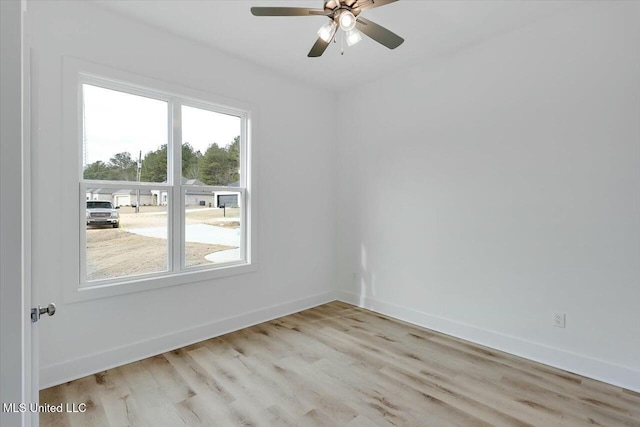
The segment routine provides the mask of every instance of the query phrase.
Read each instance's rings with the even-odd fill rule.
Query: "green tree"
[[[191,179],[197,179],[199,171],[199,162],[202,155],[200,151],[195,151],[191,145],[187,142],[185,142],[182,147],[182,174],[184,178]]]
[[[215,143],[211,145],[200,159],[199,167],[198,179],[208,185],[227,185],[236,181],[239,179],[239,137],[236,137],[228,147],[222,148]]]
[[[97,161],[86,166],[84,172],[84,179],[103,180],[130,181],[135,181],[137,178],[137,162],[131,158],[131,154],[127,152],[122,152],[114,155],[107,164],[102,161]]]
[[[198,179],[204,183],[210,185],[224,185],[224,180],[222,172],[224,165],[225,150],[221,148],[215,143],[210,145],[200,160],[199,164]]]
[[[84,170],[84,179],[95,180],[114,180],[114,176],[113,169],[107,164],[101,161],[98,161],[86,166]]]
[[[240,171],[240,137],[237,135],[227,149],[228,153],[228,160],[229,184],[238,181],[240,178],[239,169]]]
[[[114,180],[125,181],[137,181],[137,162],[133,160],[130,153],[126,152],[122,152],[114,155],[110,160],[110,168],[114,175]]]
[[[149,152],[145,155],[142,161],[141,181],[146,182],[166,182],[167,178],[167,145],[163,144],[158,150]]]
[[[215,143],[210,145],[204,154],[194,149],[188,141],[182,145],[182,176],[188,179],[197,179],[208,185],[227,185],[239,179],[239,145],[240,140],[239,136],[234,138],[232,142],[228,147],[222,148]],[[142,161],[141,181],[146,182],[167,182],[167,145],[163,144],[158,150],[149,152],[145,156]]]

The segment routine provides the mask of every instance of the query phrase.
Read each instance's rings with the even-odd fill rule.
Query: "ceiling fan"
[[[293,7],[252,7],[251,11],[254,16],[326,16],[331,20],[319,29],[317,40],[307,56],[312,57],[318,57],[322,55],[336,35],[338,28],[345,33],[344,39],[349,47],[360,41],[363,33],[374,40],[390,49],[394,49],[403,43],[404,39],[385,28],[373,22],[359,16],[362,11],[390,4],[398,0],[325,0],[323,9],[317,9]]]

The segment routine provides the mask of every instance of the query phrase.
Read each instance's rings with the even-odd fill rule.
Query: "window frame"
[[[64,302],[76,302],[197,282],[251,272],[257,270],[255,218],[256,207],[255,188],[255,159],[252,148],[255,119],[252,107],[247,104],[178,85],[67,57],[64,61],[63,87],[65,104],[63,108],[65,141],[73,134],[74,144],[63,144],[63,150],[70,154],[72,147],[77,161],[77,168],[72,168],[77,190],[75,201],[77,208],[77,241],[74,260],[71,256],[64,257],[64,277],[67,284],[63,291]],[[132,181],[117,181],[85,180],[83,176],[83,84],[91,85],[167,102],[168,125],[167,134],[167,183],[151,183]],[[86,231],[85,208],[87,188],[146,189],[167,191],[167,271],[90,281],[86,278]],[[240,153],[240,187],[214,186],[191,186],[182,184],[182,131],[181,110],[183,105],[241,118]],[[241,207],[241,259],[237,261],[198,266],[185,266],[185,213],[184,196],[189,189],[228,191],[239,193]]]

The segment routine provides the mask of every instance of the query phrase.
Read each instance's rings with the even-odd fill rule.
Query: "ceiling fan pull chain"
[[[344,38],[345,38],[343,33],[341,33],[341,55],[344,55]]]

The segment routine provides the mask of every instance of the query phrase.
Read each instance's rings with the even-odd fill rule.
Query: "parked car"
[[[119,215],[117,211],[120,207],[116,207],[109,201],[92,201],[88,200],[86,203],[86,220],[87,226],[92,225],[109,225],[115,228],[119,228]]]

